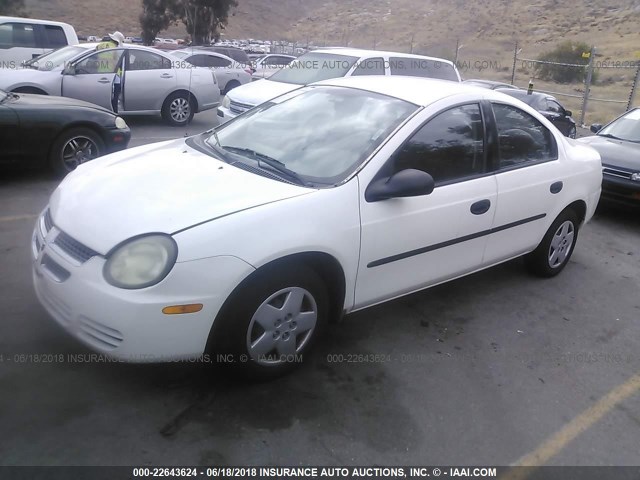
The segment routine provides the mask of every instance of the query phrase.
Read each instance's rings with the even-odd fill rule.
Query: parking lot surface
[[[0,465],[184,465],[207,464],[294,465],[388,465],[392,464],[507,465],[525,459],[528,464],[567,465],[636,465],[640,440],[640,383],[636,376],[640,370],[640,217],[635,213],[602,208],[582,231],[572,260],[560,276],[545,281],[526,274],[519,260],[352,315],[334,325],[304,365],[289,376],[267,383],[250,384],[222,375],[219,370],[203,364],[133,365],[103,361],[65,334],[39,306],[31,285],[30,238],[35,217],[45,205],[57,182],[45,173],[9,170],[0,174],[0,453]],[[129,118],[133,146],[201,132],[217,123],[215,112],[206,112],[185,129],[165,127],[160,118]]]

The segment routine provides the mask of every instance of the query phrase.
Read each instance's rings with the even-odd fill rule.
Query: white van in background
[[[26,18],[0,16],[0,68],[19,68],[22,62],[38,56],[49,51],[65,46],[78,44],[78,38],[74,28],[70,25],[65,23],[52,21]]]

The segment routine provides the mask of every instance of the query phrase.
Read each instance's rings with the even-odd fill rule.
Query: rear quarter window
[[[460,82],[454,67],[450,63],[441,61],[420,58],[398,57],[389,57],[389,64],[391,75],[409,76],[430,78]]]

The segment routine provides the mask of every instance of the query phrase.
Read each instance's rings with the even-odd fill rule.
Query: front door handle
[[[472,214],[477,215],[481,215],[489,211],[491,204],[490,200],[486,199],[475,202],[475,203],[472,204],[470,210]]]
[[[160,78],[167,79],[172,78],[173,76],[169,74],[165,74],[167,73],[163,74],[162,74]]]
[[[98,82],[104,84],[111,83],[111,82],[108,78],[102,77],[104,78],[99,79]]]

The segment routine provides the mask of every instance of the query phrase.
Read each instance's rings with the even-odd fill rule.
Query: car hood
[[[183,139],[135,148],[103,157],[80,166],[65,179],[54,192],[50,201],[50,210],[54,224],[60,229],[93,250],[104,255],[121,242],[137,235],[154,232],[172,234],[204,222],[262,205],[313,192],[314,190],[285,183],[245,171],[189,147]]]
[[[16,107],[26,106],[29,107],[82,107],[96,109],[114,115],[111,111],[97,105],[87,102],[71,98],[57,96],[53,96],[32,94],[27,94],[19,93],[19,98],[10,102],[9,105]]]
[[[0,77],[0,89],[10,90],[13,85],[19,82],[28,82],[37,83],[41,79],[48,78],[52,75],[59,75],[61,74],[60,70],[55,70],[51,71],[45,70],[39,70],[28,68],[18,68],[16,69],[0,69],[1,74]]]
[[[580,138],[579,141],[587,144],[596,149],[600,154],[604,165],[620,167],[632,170],[640,171],[640,144],[626,141],[613,139],[597,135]]]
[[[254,81],[233,89],[228,95],[230,100],[244,104],[255,106],[268,101],[283,94],[293,91],[302,87],[302,85],[292,84],[272,81],[267,79]]]

